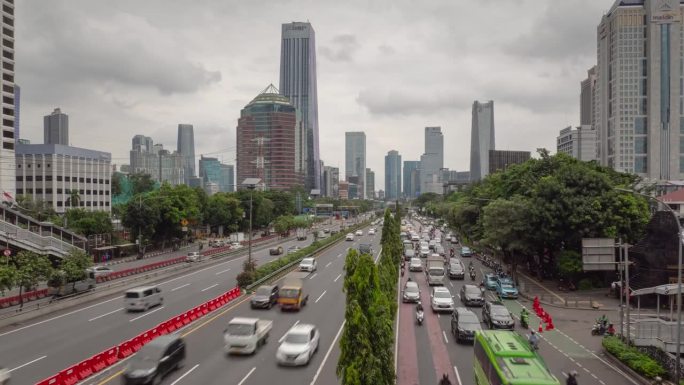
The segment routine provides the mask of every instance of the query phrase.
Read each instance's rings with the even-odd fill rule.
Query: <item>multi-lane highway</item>
[[[197,322],[181,332],[187,344],[187,358],[184,367],[166,378],[164,383],[177,385],[188,384],[237,384],[241,385],[277,383],[282,384],[332,384],[339,383],[335,374],[335,369],[339,355],[338,341],[344,318],[345,297],[342,288],[344,277],[344,260],[349,247],[358,247],[359,243],[372,243],[375,257],[380,253],[380,234],[369,236],[366,229],[363,237],[356,237],[354,242],[340,242],[318,256],[318,270],[313,273],[289,273],[303,278],[305,290],[309,295],[309,302],[300,312],[283,312],[276,307],[269,310],[251,310],[248,296]],[[274,321],[267,343],[251,356],[228,356],[224,354],[223,331],[232,317],[255,317]],[[281,367],[276,364],[275,354],[281,339],[290,328],[297,323],[307,323],[316,325],[321,333],[319,349],[307,367]],[[125,362],[86,382],[90,384],[108,384],[120,382],[120,372]]]
[[[246,256],[242,256],[202,262],[178,276],[156,282],[163,292],[164,304],[141,313],[127,313],[123,308],[123,292],[104,298],[24,323],[0,329],[0,365],[10,369],[13,383],[30,385],[71,365],[141,333],[174,316],[210,299],[235,286],[236,276],[242,269],[242,264]],[[252,250],[257,263],[264,263],[278,257],[269,255],[267,247]],[[290,240],[281,244],[285,250],[292,245],[305,246],[312,242],[312,235],[305,241]]]
[[[431,288],[427,284],[424,273],[420,272],[408,273],[402,279],[402,288],[409,276],[420,285],[426,319],[422,325],[418,326],[415,321],[415,304],[400,304],[399,317],[399,329],[398,385],[436,384],[443,374],[447,373],[454,384],[471,385],[475,384],[473,369],[473,344],[458,344],[451,333],[449,314],[435,314],[429,309]],[[555,318],[556,330],[543,332],[540,344],[540,353],[555,376],[564,384],[566,373],[575,370],[579,372],[581,384],[605,385],[610,384],[637,384],[630,378],[603,358],[601,351],[599,337],[591,337],[589,331],[590,323],[577,321],[584,318],[588,320],[598,317],[596,313],[589,311],[584,314],[577,310],[569,311],[562,309],[547,309]],[[466,280],[449,280],[446,286],[454,296],[455,306],[464,306],[460,301],[458,295],[463,284],[479,284],[484,274],[490,271],[475,258],[464,258],[459,256],[466,267],[472,259],[477,271],[477,279],[474,283],[466,274]],[[531,304],[522,298],[518,300],[503,300],[506,306],[516,319],[516,332],[527,335],[528,331],[521,328],[517,316],[524,305],[531,309]],[[470,308],[482,321],[482,310],[478,306]],[[486,300],[498,300],[494,292],[486,291]],[[530,323],[536,328],[540,322],[533,314]],[[447,251],[454,246],[444,240],[443,245]],[[414,225],[417,230],[421,225],[417,222]],[[487,325],[482,324],[482,329],[487,329]],[[460,248],[454,247],[457,254]]]

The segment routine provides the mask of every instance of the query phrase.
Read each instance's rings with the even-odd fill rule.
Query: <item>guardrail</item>
[[[187,311],[169,319],[146,331],[134,337],[71,366],[50,377],[36,383],[36,385],[74,385],[130,356],[136,352],[143,346],[159,336],[172,333],[211,312],[220,308],[241,295],[240,287],[236,287],[215,298]]]
[[[35,290],[23,294],[4,298],[0,298],[0,308],[3,309],[12,306],[18,305],[23,302],[27,302],[46,297],[48,294],[48,289]]]

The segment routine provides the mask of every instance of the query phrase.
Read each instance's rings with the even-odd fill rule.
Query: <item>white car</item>
[[[427,258],[429,256],[430,252],[430,250],[426,247],[421,247],[420,252],[420,256],[424,258]]]
[[[101,277],[103,276],[107,276],[113,273],[114,272],[110,267],[104,266],[95,266],[89,269],[89,270],[93,272],[95,278]],[[2,384],[1,381],[0,384]]]
[[[299,266],[300,271],[305,271],[312,272],[316,271],[317,267],[317,264],[315,258],[309,257],[302,259],[299,265]]]
[[[186,259],[187,262],[200,262],[202,259],[202,255],[199,253],[201,252],[189,252]]]
[[[232,242],[230,245],[232,249],[238,249],[244,247],[240,244],[242,243],[236,242]]]
[[[361,230],[357,230],[355,235],[358,236],[363,236],[363,231]]]
[[[368,235],[375,235],[375,229],[371,228],[368,232]]]
[[[352,233],[348,233],[346,236],[345,240],[348,241],[354,241],[354,234]]]
[[[308,324],[299,324],[294,326],[288,331],[283,340],[276,353],[276,359],[278,364],[296,366],[303,365],[307,365],[314,353],[318,350],[320,335],[318,330],[314,325]]]
[[[423,269],[421,260],[418,258],[411,258],[410,262],[409,263],[409,271],[422,271]]]
[[[453,297],[449,291],[446,287],[440,286],[442,287],[435,287],[431,295],[431,305],[433,312],[440,312],[444,311],[449,312],[453,312],[454,308],[454,302]]]
[[[0,367],[0,385],[5,385],[9,383],[10,378],[10,374],[9,370],[4,368]]]

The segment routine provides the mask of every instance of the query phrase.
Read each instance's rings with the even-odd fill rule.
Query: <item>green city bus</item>
[[[474,372],[477,385],[560,385],[559,381],[549,370],[540,355],[531,349],[527,340],[516,332],[506,331],[485,330],[476,332],[474,342]]]

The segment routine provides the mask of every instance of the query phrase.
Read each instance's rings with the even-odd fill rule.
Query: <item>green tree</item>
[[[72,290],[75,290],[76,282],[86,278],[86,269],[92,266],[92,258],[85,252],[79,249],[73,249],[69,254],[62,259],[60,266],[60,270],[64,273],[65,283],[72,283]]]
[[[132,186],[132,194],[135,195],[142,194],[153,191],[158,187],[158,183],[153,180],[149,174],[135,173],[128,176],[130,182]]]
[[[39,221],[50,221],[54,223],[60,223],[58,216],[52,205],[40,198],[33,200],[31,196],[23,195],[19,195],[16,199],[17,206],[22,213],[31,217]]]
[[[81,208],[77,208],[75,209],[69,209],[65,214],[67,227],[86,237],[95,234],[110,234],[113,230],[111,219],[108,212],[100,211],[87,211]]]
[[[65,206],[70,207],[76,207],[76,208],[80,206],[81,198],[80,194],[79,196],[79,191],[75,189],[72,189],[65,192],[69,195],[65,202]]]
[[[111,195],[113,196],[117,196],[121,194],[122,192],[122,178],[124,178],[123,174],[118,172],[114,172],[112,175],[111,180]]]
[[[211,226],[223,226],[226,232],[233,232],[238,230],[238,226],[243,216],[243,211],[238,200],[232,195],[228,193],[217,193],[208,198],[204,216],[207,224]]]
[[[274,227],[276,232],[280,234],[287,234],[290,230],[294,228],[294,224],[295,220],[293,216],[288,215],[286,216],[281,216],[277,218],[274,223]]]
[[[3,256],[3,258],[0,258],[0,293],[3,297],[6,291],[10,290],[16,286],[17,275],[16,268],[13,264],[8,264],[8,258]]]
[[[49,280],[52,275],[54,270],[47,256],[38,254],[28,251],[21,251],[12,258],[10,263],[14,265],[16,273],[15,285],[19,286],[20,291],[19,295],[21,296],[24,290],[31,290],[37,286],[39,282]],[[23,306],[23,300],[21,300],[21,306]]]
[[[527,235],[535,230],[530,227],[528,216],[532,208],[528,204],[526,200],[519,196],[517,196],[510,200],[498,199],[488,204],[484,209],[482,220],[484,234],[482,242],[487,245],[502,252],[505,260],[511,264],[514,278],[516,278],[517,266],[521,261],[522,253],[528,250]]]
[[[559,273],[568,278],[573,279],[578,274],[583,273],[583,265],[581,256],[579,252],[572,250],[565,250],[561,252],[557,261],[558,265]]]

